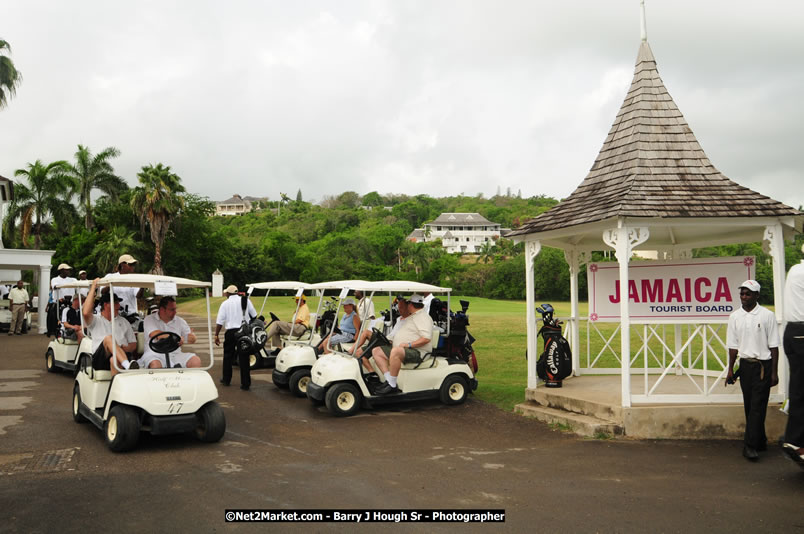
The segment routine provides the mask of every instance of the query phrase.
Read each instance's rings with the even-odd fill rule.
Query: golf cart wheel
[[[55,364],[55,357],[54,353],[52,349],[48,348],[46,352],[46,368],[48,372],[54,373],[59,371],[59,368]]]
[[[344,417],[355,414],[360,409],[361,395],[359,390],[355,385],[348,383],[338,383],[329,388],[325,396],[325,403],[328,410],[335,416]]]
[[[458,375],[449,375],[444,381],[441,386],[439,393],[441,402],[448,405],[455,405],[463,403],[467,396],[469,391],[467,383],[464,378]]]
[[[297,397],[306,397],[307,387],[310,380],[310,369],[300,369],[293,372],[290,377],[289,384],[290,391]]]
[[[136,445],[139,437],[140,427],[139,417],[133,408],[123,405],[116,405],[111,410],[108,418],[104,425],[104,434],[108,447],[114,452],[124,452],[133,449]]]
[[[196,436],[200,441],[207,442],[218,442],[223,436],[226,429],[226,424],[223,410],[217,402],[211,401],[202,406],[196,414],[197,423],[196,430]]]
[[[250,370],[258,369],[262,367],[262,359],[259,353],[253,353],[249,355],[249,364]]]
[[[84,423],[88,420],[80,413],[81,400],[79,383],[78,385],[77,381],[74,386],[73,396],[72,401],[72,412],[73,418],[76,423]]]

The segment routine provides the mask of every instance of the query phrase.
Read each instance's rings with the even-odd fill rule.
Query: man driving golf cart
[[[289,335],[298,337],[304,334],[310,327],[310,312],[306,302],[306,297],[302,292],[301,296],[293,297],[298,305],[298,309],[295,314],[296,319],[294,324],[288,321],[273,321],[270,326],[266,334],[271,346],[275,347],[275,351],[278,353],[282,346],[280,335]]]
[[[424,298],[418,294],[413,294],[407,301],[410,314],[404,321],[394,336],[393,346],[387,356],[383,351],[372,351],[377,366],[384,375],[386,382],[377,389],[377,394],[384,395],[401,392],[397,386],[397,379],[401,368],[404,363],[420,363],[423,355],[432,351],[432,344],[433,320],[424,310]]]
[[[370,376],[374,376],[374,370],[370,362],[368,357],[362,358],[364,343],[373,339],[374,331],[368,329],[364,329],[360,336],[360,339],[354,344],[351,353],[361,360],[363,366]],[[400,296],[395,300],[399,315],[392,329],[386,337],[391,343],[404,321],[410,314],[410,308],[406,299]],[[393,345],[385,344],[377,344],[372,349],[371,356],[375,356],[375,362],[379,356],[387,360]]]
[[[171,332],[179,335],[181,339],[180,345],[187,343],[192,344],[196,342],[196,336],[186,321],[176,314],[177,306],[174,296],[165,296],[160,299],[158,311],[145,317],[143,330],[145,335],[145,339],[148,340],[165,332]],[[184,367],[186,368],[201,367],[201,359],[193,353],[185,353],[180,350],[170,352],[171,367],[178,368]],[[156,353],[147,342],[140,364],[142,367],[154,369],[167,367],[165,354]]]
[[[70,307],[64,310],[61,323],[62,333],[63,338],[77,341],[79,345],[84,336],[81,322],[79,306],[79,294],[77,293],[72,296]]]
[[[131,366],[138,368],[137,362],[129,362],[127,353],[135,351],[137,347],[137,340],[129,322],[119,315],[120,299],[115,295],[113,304],[111,300],[111,292],[103,294],[99,300],[100,308],[100,313],[96,315],[93,311],[95,306],[95,297],[99,278],[93,280],[82,310],[85,325],[92,340],[93,362],[97,358],[109,358],[110,371],[113,376],[119,372],[111,358],[116,358],[119,366],[126,370]],[[112,321],[114,321],[114,341],[112,337]]]

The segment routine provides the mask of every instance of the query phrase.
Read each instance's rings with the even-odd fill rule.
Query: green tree
[[[12,60],[4,52],[10,55],[11,51],[11,47],[7,41],[0,39],[0,110],[8,105],[8,102],[11,97],[15,96],[17,87],[21,84],[22,74],[16,68]]]
[[[296,202],[299,203],[303,202],[302,192],[301,189],[298,189],[296,197]]]
[[[99,153],[93,156],[89,148],[79,144],[75,156],[75,163],[69,168],[69,174],[74,182],[73,186],[74,192],[78,194],[85,217],[85,227],[90,230],[94,225],[92,213],[91,196],[93,190],[98,189],[115,201],[122,192],[129,189],[124,180],[114,174],[114,170],[109,160],[120,155],[120,151],[114,147],[108,147]]]
[[[51,218],[58,224],[66,226],[75,215],[75,210],[69,200],[71,196],[70,187],[70,180],[64,176],[68,165],[63,160],[44,165],[39,159],[25,168],[16,170],[14,176],[26,178],[29,184],[16,183],[14,190],[15,196],[9,207],[9,211],[5,222],[9,236],[13,233],[16,220],[20,218],[23,245],[28,247],[28,238],[33,232],[35,249],[41,249],[43,225]]]
[[[140,186],[136,187],[131,199],[132,210],[140,216],[141,231],[144,233],[146,225],[150,228],[150,236],[155,248],[154,261],[152,272],[159,275],[163,274],[162,263],[162,249],[172,221],[182,209],[184,200],[181,194],[185,192],[185,188],[181,184],[180,177],[171,172],[171,168],[160,163],[155,166],[151,165],[144,166],[138,176]]]
[[[92,250],[92,255],[100,277],[105,273],[112,272],[115,268],[121,251],[133,251],[137,246],[134,236],[134,233],[120,226],[114,226],[109,230],[103,232],[101,238]]]
[[[491,241],[483,242],[479,248],[479,252],[476,261],[476,263],[481,261],[485,264],[494,259],[495,250],[495,244]]]
[[[383,205],[383,200],[377,191],[372,191],[363,196],[362,201],[362,205],[365,206],[378,207]]]

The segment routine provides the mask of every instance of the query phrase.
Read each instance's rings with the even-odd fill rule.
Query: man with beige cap
[[[116,296],[122,298],[120,309],[130,314],[137,313],[137,299],[143,290],[142,288],[130,287],[115,287],[114,291]],[[113,277],[119,275],[131,274],[134,273],[137,260],[132,256],[128,254],[124,254],[119,257],[116,272],[108,274],[107,277]]]
[[[57,266],[58,275],[52,278],[50,284],[51,289],[49,302],[46,309],[47,313],[47,335],[57,335],[58,331],[58,321],[62,314],[62,309],[61,304],[66,296],[71,298],[75,293],[75,288],[63,288],[60,286],[76,282],[76,279],[70,276],[72,267],[66,263],[62,263]]]
[[[217,317],[214,341],[217,346],[221,344],[219,336],[221,329],[225,330],[223,346],[223,359],[221,384],[228,386],[231,382],[233,361],[237,355],[240,370],[241,390],[249,390],[251,381],[250,376],[249,354],[237,354],[235,334],[244,321],[249,322],[258,315],[250,300],[245,296],[239,296],[237,286],[229,285],[224,291],[226,299],[220,306]],[[243,297],[247,299],[245,312],[243,308]]]
[[[746,423],[745,427],[743,456],[752,462],[759,459],[758,451],[767,451],[767,439],[765,431],[765,420],[770,391],[779,381],[777,371],[780,340],[778,332],[778,327],[774,313],[758,304],[760,284],[754,280],[746,280],[739,287],[741,307],[732,313],[729,318],[727,332],[727,341],[729,360],[726,384],[735,383],[734,366],[739,355],[739,372],[740,384],[743,396]]]

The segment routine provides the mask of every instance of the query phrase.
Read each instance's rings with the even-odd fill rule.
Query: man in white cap
[[[129,314],[133,314],[138,312],[137,305],[137,299],[144,289],[133,287],[115,287],[114,293],[122,299],[120,309]],[[124,254],[119,257],[116,272],[107,274],[107,277],[113,277],[119,275],[125,275],[134,273],[137,260],[132,256],[128,254]]]
[[[383,395],[400,392],[397,381],[399,373],[403,363],[420,363],[424,354],[432,351],[432,342],[433,322],[431,318],[424,310],[424,297],[419,294],[413,294],[407,300],[410,314],[404,321],[399,330],[395,335],[392,344],[393,346],[388,357],[380,352],[374,351],[373,355],[377,366],[384,375],[386,382],[376,390],[378,394]]]
[[[231,382],[233,361],[237,355],[240,370],[241,390],[249,390],[251,381],[250,376],[249,354],[237,354],[235,334],[244,322],[249,322],[257,316],[256,310],[251,302],[246,296],[240,297],[236,285],[230,285],[224,290],[224,294],[227,298],[220,306],[217,317],[214,341],[217,346],[221,344],[219,336],[221,329],[225,330],[223,346],[223,359],[221,384],[228,386]],[[243,298],[247,298],[245,311],[243,307]]]
[[[58,267],[58,275],[52,278],[50,283],[51,293],[51,297],[46,309],[47,313],[47,331],[48,335],[57,335],[59,319],[62,315],[62,303],[65,297],[71,298],[75,293],[75,288],[63,288],[60,286],[76,282],[76,279],[70,276],[72,267],[65,263],[61,263]]]
[[[783,449],[791,458],[804,468],[804,259],[798,264],[793,266],[789,271],[786,281],[784,299],[784,317],[787,323],[783,334],[783,346],[788,359],[790,370],[788,419],[784,439]]]
[[[729,363],[726,384],[735,383],[734,365],[739,355],[740,360],[739,371],[740,384],[743,396],[746,422],[743,455],[747,460],[758,461],[758,451],[767,450],[767,439],[765,431],[765,421],[770,389],[778,383],[778,348],[780,343],[776,318],[771,311],[759,305],[760,284],[754,280],[747,280],[739,286],[741,307],[731,314],[728,321],[727,340]]]
[[[79,281],[87,281],[87,271],[83,270],[80,270],[78,274],[79,276]],[[89,289],[88,287],[86,288],[79,288],[79,293],[81,294],[82,298],[86,298],[88,294]]]

